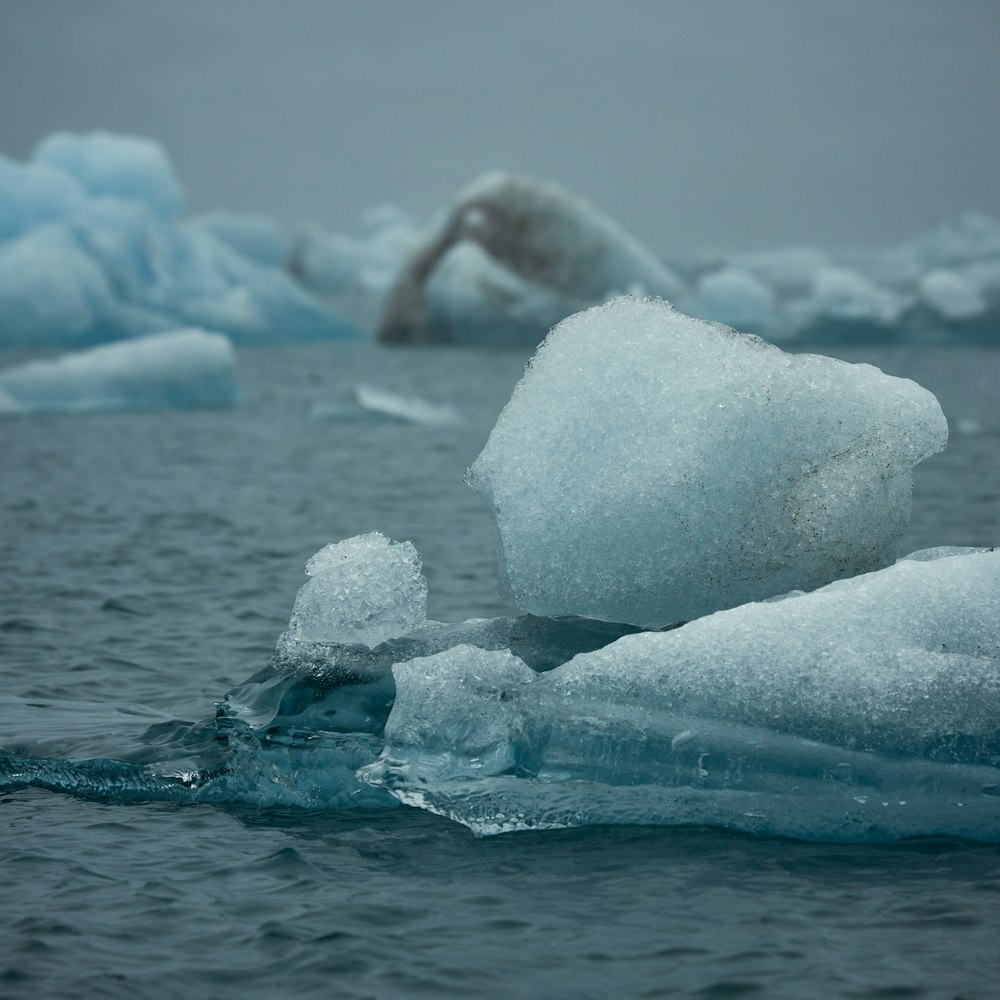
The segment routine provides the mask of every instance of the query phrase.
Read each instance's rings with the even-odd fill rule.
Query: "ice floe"
[[[234,350],[225,336],[196,329],[184,329],[66,354],[51,360],[33,361],[0,370],[0,413],[74,412],[228,406],[236,402],[237,390]]]

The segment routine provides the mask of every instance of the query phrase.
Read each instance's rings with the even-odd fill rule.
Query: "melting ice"
[[[426,621],[427,586],[415,548],[374,533],[327,546],[311,559],[288,626],[268,664],[219,700],[215,717],[196,724],[157,720],[122,758],[71,761],[0,752],[0,791],[37,786],[104,798],[233,801],[309,808],[415,806],[448,816],[480,834],[597,823],[709,824],[757,834],[851,842],[936,834],[1000,841],[1000,551],[936,549],[894,562],[895,545],[907,518],[913,464],[945,445],[946,427],[934,397],[912,383],[819,357],[792,358],[756,339],[682,316],[660,301],[620,300],[564,322],[538,353],[472,472],[472,481],[493,505],[506,590],[531,614],[450,624]]]

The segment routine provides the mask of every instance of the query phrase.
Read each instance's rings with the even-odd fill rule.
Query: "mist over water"
[[[558,182],[590,199],[650,246],[673,254],[797,243],[825,246],[882,245],[902,240],[969,208],[1000,214],[996,169],[1000,148],[990,97],[1000,91],[1000,9],[988,2],[951,3],[947,0],[823,3],[773,0],[747,5],[713,2],[511,2],[498,6],[443,0],[416,5],[399,0],[369,5],[300,0],[290,12],[264,0],[206,5],[193,0],[137,7],[108,0],[7,3],[0,12],[0,93],[4,98],[0,151],[22,158],[51,130],[104,128],[157,137],[172,152],[196,210],[223,208],[271,213],[290,223],[321,221],[342,232],[355,226],[361,210],[390,200],[425,218],[466,181],[497,166]]]

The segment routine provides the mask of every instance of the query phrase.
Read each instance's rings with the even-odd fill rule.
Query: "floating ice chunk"
[[[231,405],[237,394],[234,353],[228,340],[221,335],[190,329],[146,337],[132,342],[107,345],[45,361],[35,361],[0,371],[0,392],[14,402],[18,412],[121,410]]]
[[[1000,839],[1000,741],[1000,552],[935,550],[878,572],[834,583],[818,591],[718,613],[669,632],[633,634],[537,676],[507,652],[465,648],[395,666],[396,700],[385,727],[385,751],[361,775],[406,802],[449,816],[481,832],[603,823],[712,824],[762,834],[853,842],[940,834]]]
[[[373,647],[390,639],[406,635],[422,625],[426,617],[427,583],[421,572],[421,561],[411,542],[392,542],[378,531],[328,545],[308,561],[305,572],[313,578],[299,590],[292,613],[289,629],[293,636],[307,640],[343,644],[360,644]]]
[[[730,266],[703,275],[697,286],[694,310],[698,316],[726,324],[746,332],[759,332],[774,325],[775,293],[760,279],[747,270]]]
[[[937,269],[922,276],[919,285],[919,289],[922,299],[945,320],[956,321],[971,319],[985,311],[987,304],[979,286],[962,274],[956,271]]]
[[[457,410],[448,404],[437,404],[415,397],[401,396],[367,384],[361,383],[355,387],[355,395],[358,403],[365,411],[397,421],[431,427],[453,426],[461,422],[461,417]]]
[[[462,422],[462,417],[458,410],[449,404],[435,403],[418,397],[404,396],[361,382],[353,389],[353,398],[348,401],[337,402],[315,401],[309,411],[311,419],[321,421],[344,422],[387,422],[413,424],[428,427],[440,427],[453,426]]]
[[[469,482],[491,505],[498,536],[502,594],[515,606],[538,615],[568,613],[651,626],[677,622],[794,589],[807,589],[891,563],[909,516],[913,465],[944,447],[948,427],[934,396],[912,382],[887,376],[877,369],[810,355],[791,356],[756,338],[682,315],[662,301],[623,298],[564,320],[540,347],[469,474]]]
[[[184,207],[183,190],[163,147],[155,140],[98,131],[83,135],[64,132],[52,134],[42,141],[34,155],[34,162],[59,171],[72,178],[92,197],[109,197],[142,202],[161,219],[170,220],[180,215]]]
[[[522,281],[527,289],[545,288],[552,296],[579,303],[602,302],[612,293],[638,283],[651,292],[673,298],[684,293],[683,283],[646,248],[582,199],[553,184],[496,171],[483,176],[460,192],[451,208],[412,255],[392,289],[378,333],[379,340],[392,343],[433,342],[451,333],[434,327],[435,315],[428,310],[428,287],[438,267],[457,243],[475,243],[496,265]],[[507,293],[514,287],[509,280],[498,284]],[[534,335],[539,340],[548,327],[540,326]],[[462,339],[473,343],[477,337],[469,331]],[[493,303],[493,311],[503,306],[500,301]]]
[[[188,225],[205,230],[221,241],[256,262],[272,268],[282,268],[288,256],[290,241],[282,226],[275,220],[265,215],[237,213],[218,210],[202,214],[190,220]]]

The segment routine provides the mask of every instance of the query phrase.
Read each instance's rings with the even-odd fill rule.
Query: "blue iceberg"
[[[84,345],[160,332],[189,325],[225,333],[239,343],[333,339],[358,336],[358,331],[303,290],[277,265],[263,259],[259,245],[266,237],[257,232],[255,252],[240,252],[232,223],[220,239],[218,221],[182,221],[183,191],[161,146],[149,140],[99,133],[81,136],[66,133],[45,140],[27,165],[0,160],[0,345],[26,347]],[[245,224],[240,234],[249,241]]]

